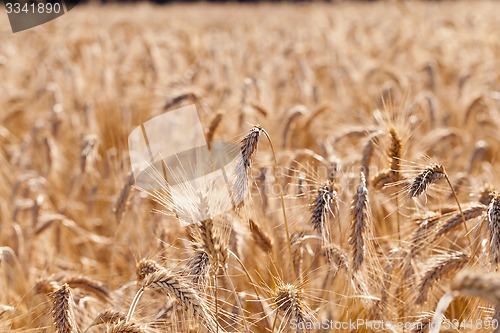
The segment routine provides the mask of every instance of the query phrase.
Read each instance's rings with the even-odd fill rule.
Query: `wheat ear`
[[[260,136],[262,132],[262,127],[256,124],[240,142],[240,148],[241,156],[238,160],[235,169],[235,177],[232,189],[232,195],[237,206],[242,205],[245,196],[248,191],[248,174],[251,167],[254,156],[257,149]]]
[[[294,121],[300,116],[307,114],[307,109],[302,105],[297,105],[289,109],[286,113],[287,115],[285,125],[283,130],[282,139],[282,149],[286,148],[286,146],[288,139],[289,132]]]
[[[440,300],[436,308],[432,321],[430,333],[439,333],[442,317],[449,305],[457,295],[473,297],[479,297],[487,301],[496,306],[500,306],[500,275],[497,273],[490,273],[486,274],[478,272],[464,272],[456,278],[453,281],[450,287],[450,292],[446,293]]]
[[[426,191],[429,186],[437,180],[445,178],[445,171],[443,166],[439,164],[435,164],[428,167],[423,171],[416,176],[409,189],[409,193],[408,193],[410,197],[416,197],[420,195]]]
[[[74,312],[74,303],[72,294],[71,289],[68,284],[64,284],[57,289],[57,290],[50,294],[52,302],[52,316],[54,325],[57,333],[75,333],[79,332],[75,319]]]
[[[394,126],[390,128],[389,133],[391,143],[389,148],[388,155],[391,161],[391,164],[389,176],[392,182],[396,182],[401,179],[400,172],[400,162],[402,155],[403,144],[398,132]],[[399,200],[398,196],[395,196],[397,209],[396,213],[397,225],[397,229],[399,245],[401,248],[401,229],[400,225],[399,204]]]
[[[294,318],[296,323],[298,327],[305,327],[306,324],[311,321],[312,316],[310,311],[304,301],[300,290],[298,287],[292,284],[283,284],[279,285],[273,296],[273,303],[278,310],[284,313],[285,318]],[[276,315],[274,326],[275,326],[277,317]],[[279,329],[278,331],[283,331]]]
[[[360,183],[354,196],[351,207],[351,235],[349,242],[352,248],[352,269],[355,273],[360,268],[364,260],[364,234],[368,221],[369,207],[368,190],[366,186],[366,180],[362,171],[360,177],[361,178]]]
[[[311,216],[311,223],[313,227],[322,237],[324,246],[330,242],[329,235],[329,226],[327,225],[328,217],[328,213],[333,212],[331,209],[332,204],[335,205],[337,197],[337,190],[334,184],[329,180],[325,185],[321,187],[317,190],[317,194],[311,206],[312,215]],[[341,235],[341,231],[339,228],[339,236]],[[340,222],[339,224],[338,224],[340,229]]]
[[[81,275],[77,276],[73,276],[65,278],[64,282],[68,284],[72,289],[79,288],[91,293],[92,293],[103,301],[106,302],[111,299],[111,294],[109,290],[102,282],[96,281]]]
[[[493,186],[489,184],[485,184],[481,189],[480,194],[478,201],[484,205],[488,206],[493,198],[494,198],[496,192]]]
[[[112,324],[117,323],[120,321],[125,321],[126,317],[125,315],[120,312],[112,310],[105,310],[107,311],[100,312],[89,326],[83,333],[87,332],[89,329],[95,326],[103,324]]]
[[[389,131],[390,141],[391,139],[391,144],[388,153],[388,155],[391,161],[390,176],[391,180],[394,182],[398,181],[400,178],[399,170],[400,172],[400,161],[402,156],[402,152],[403,144],[398,132],[395,127],[391,127]]]
[[[450,253],[440,258],[434,259],[432,263],[425,272],[421,281],[418,287],[419,292],[416,301],[417,304],[423,304],[427,299],[427,295],[428,291],[433,284],[443,278],[463,268],[470,258],[469,256],[463,253]]]
[[[442,215],[434,213],[425,215],[419,219],[419,225],[417,229],[412,233],[410,249],[408,257],[410,260],[415,257],[420,250],[427,244],[430,242],[431,237],[430,233],[434,233],[441,216]]]
[[[206,137],[207,142],[209,149],[212,142],[213,142],[213,138],[222,120],[223,114],[221,113],[217,113],[210,123],[208,131]]]
[[[137,265],[136,268],[136,273],[137,279],[138,281],[142,281],[146,276],[155,272],[163,268],[160,264],[153,260],[147,259],[141,259]]]
[[[137,324],[129,322],[123,321],[118,321],[118,322],[114,324],[110,327],[107,329],[106,333],[145,333],[146,331],[141,327]]]
[[[186,265],[187,269],[187,275],[190,276],[196,288],[198,288],[204,285],[208,276],[209,272],[211,268],[209,257],[207,253],[206,253],[202,244],[198,242],[193,242],[194,257],[190,258]]]
[[[249,219],[249,227],[252,234],[252,236],[256,244],[265,252],[271,252],[273,247],[273,240],[261,227],[257,222],[252,219]]]
[[[440,179],[446,179],[447,183],[450,188],[452,192],[461,216],[466,236],[468,240],[469,246],[472,247],[472,243],[469,236],[469,232],[468,228],[466,224],[466,220],[454,188],[452,185],[443,165],[439,164],[433,164],[425,169],[425,170],[416,176],[413,182],[410,186],[408,193],[410,197],[414,197],[418,196],[424,192],[431,184]]]
[[[370,182],[371,186],[377,190],[381,190],[385,187],[384,186],[392,182],[391,175],[392,171],[389,169],[385,169],[380,171],[374,176]]]
[[[190,282],[170,271],[166,269],[162,268],[146,276],[143,281],[141,287],[136,294],[133,300],[126,317],[126,322],[129,323],[131,318],[140,298],[146,289],[159,289],[167,291],[171,295],[175,297],[181,304],[188,314],[193,315],[201,320],[207,330],[211,333],[218,331],[218,325],[215,320],[210,314],[210,310],[204,299],[199,296],[198,292]]]
[[[447,233],[453,229],[457,226],[462,222],[462,217],[460,213],[454,215],[447,220],[445,222],[440,228],[436,234],[436,238],[437,238]],[[482,215],[486,210],[487,212],[488,207],[482,204],[478,204],[463,210],[463,214],[466,221],[473,219]]]
[[[466,296],[473,296],[482,298],[495,305],[500,305],[500,275],[497,273],[482,274],[478,272],[466,272],[461,275],[452,282],[451,287],[451,291],[456,291],[460,294]]]
[[[490,233],[490,244],[491,262],[495,267],[500,261],[500,194],[496,194],[491,200],[487,213],[488,221],[488,225]]]
[[[228,245],[222,238],[221,232],[216,228],[213,219],[207,219],[202,221],[198,225],[204,250],[216,267],[224,267],[227,257]]]

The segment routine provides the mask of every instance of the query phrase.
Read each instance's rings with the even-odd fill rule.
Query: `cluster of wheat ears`
[[[494,319],[500,319],[500,276],[496,272],[500,257],[500,171],[498,162],[500,114],[498,2],[406,3],[401,2],[239,6],[235,5],[113,6],[81,6],[55,21],[29,32],[0,35],[0,316],[0,332],[206,332],[381,331],[368,325],[334,327],[334,322],[394,322],[384,329],[394,332],[435,332],[439,321],[442,331],[494,331]],[[241,156],[234,193],[245,199],[232,210],[185,226],[176,219],[177,208],[167,189],[149,194],[134,186],[126,141],[133,128],[153,117],[189,104],[196,104],[208,140],[239,143]],[[198,209],[205,210],[211,193],[199,193]],[[414,323],[412,328],[394,323]]]

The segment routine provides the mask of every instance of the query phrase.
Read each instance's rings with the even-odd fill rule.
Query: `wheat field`
[[[486,1],[428,2],[387,1],[371,3],[222,5],[197,4],[156,7],[145,3],[133,5],[81,5],[57,20],[24,32],[10,34],[5,15],[0,28],[0,332],[110,332],[500,332],[496,320],[500,318],[500,209],[499,180],[500,72],[499,3]],[[195,205],[179,206],[166,185],[159,191],[145,191],[135,184],[129,156],[128,134],[147,120],[187,105],[195,105],[208,143],[220,141],[236,144],[240,155],[232,193],[243,200],[228,211],[183,225],[178,212],[212,205],[217,194],[198,192]],[[179,128],[187,133],[194,129],[179,121]]]

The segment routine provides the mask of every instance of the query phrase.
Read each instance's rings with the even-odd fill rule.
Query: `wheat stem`
[[[279,185],[281,209],[284,221],[285,228],[287,240],[287,245],[289,254],[291,275],[294,281],[296,278],[293,258],[293,254],[291,246],[291,239],[290,235],[288,222],[286,214],[284,196],[283,192],[283,188]],[[270,144],[271,149],[273,154],[273,158],[275,170],[275,177],[277,171],[278,165],[275,150],[270,136],[266,130],[262,128],[262,131],[266,136]]]
[[[444,175],[447,182],[452,192],[457,205],[461,216],[467,239],[470,247],[472,248],[472,243],[469,235],[469,231],[467,226],[466,224],[466,220],[464,215],[460,204],[455,190],[452,185],[450,180],[443,166]]]

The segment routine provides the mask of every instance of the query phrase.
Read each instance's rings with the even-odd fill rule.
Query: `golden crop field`
[[[491,1],[423,2],[386,1],[295,4],[193,4],[156,7],[150,4],[122,5],[81,5],[53,22],[22,32],[11,34],[5,13],[0,18],[0,332],[116,333],[167,332],[500,332],[500,275],[496,273],[500,257],[499,131],[500,121],[500,3]],[[232,143],[237,161],[228,178],[232,207],[217,215],[209,212],[223,201],[213,188],[191,193],[192,202],[176,200],[172,184],[164,183],[158,191],[143,189],[135,183],[128,140],[133,130],[150,119],[194,103],[207,141]],[[165,130],[159,148],[185,143],[195,127],[177,118],[175,131]]]

